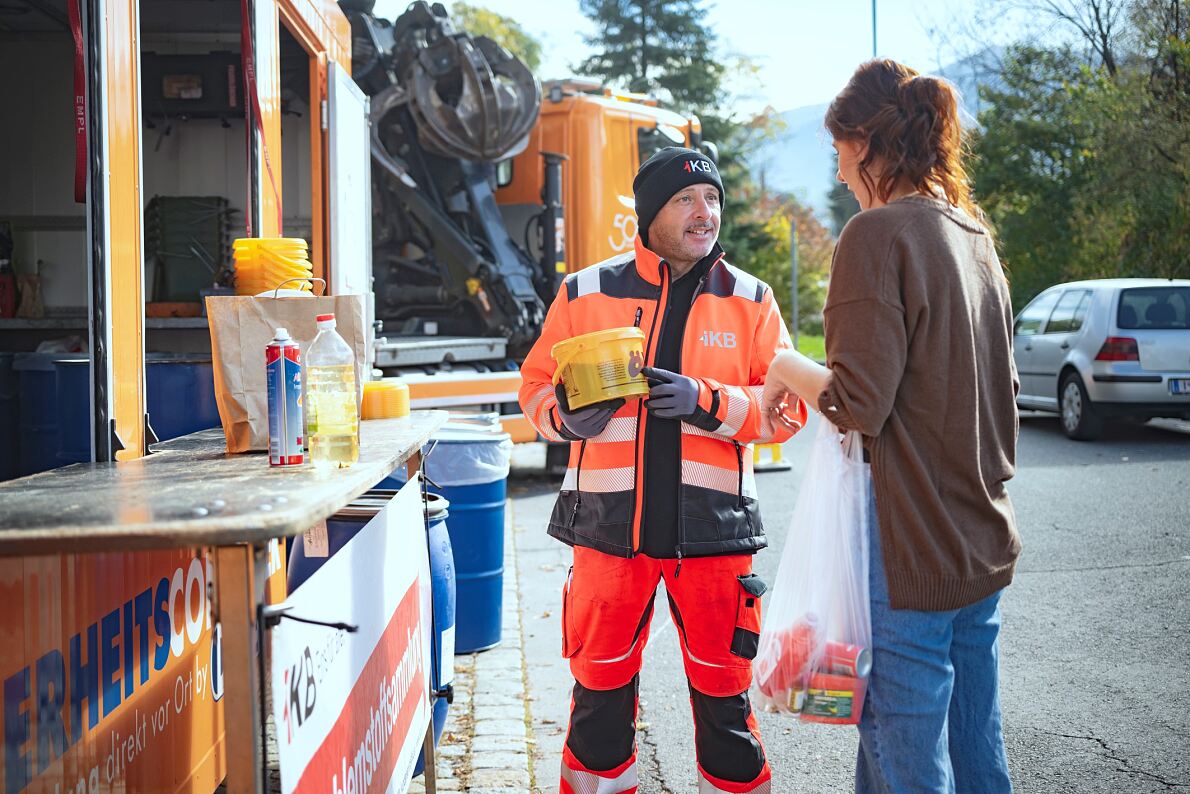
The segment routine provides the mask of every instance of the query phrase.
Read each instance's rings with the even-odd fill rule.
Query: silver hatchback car
[[[1017,401],[1020,408],[1058,412],[1064,432],[1071,438],[1083,440],[1097,438],[1106,419],[1116,417],[1152,418],[1163,417],[1190,419],[1190,280],[1110,279],[1066,283],[1048,288],[1031,301],[1017,316],[1014,328],[1014,355],[1021,383]]]

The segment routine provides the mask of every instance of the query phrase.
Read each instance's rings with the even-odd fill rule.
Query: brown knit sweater
[[[869,452],[891,605],[895,608],[937,611],[962,608],[1009,585],[1021,546],[1012,505],[1004,485],[1014,474],[1018,421],[1015,398],[1019,384],[1011,350],[1013,321],[1007,284],[988,232],[971,217],[940,200],[912,195],[854,216],[843,230],[835,252],[825,310],[826,353],[833,379],[819,397],[820,411],[840,428],[859,431]]]

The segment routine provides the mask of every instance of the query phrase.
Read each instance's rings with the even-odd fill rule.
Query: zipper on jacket
[[[587,441],[585,438],[580,444],[580,452],[576,467],[576,480],[575,484],[576,498],[569,524],[569,528],[573,528],[576,522],[578,512],[581,505],[581,466]]]
[[[744,481],[744,470],[742,446],[738,441],[733,440],[732,442],[736,449],[738,465],[738,499],[737,506],[742,509],[744,505],[743,485]]]
[[[682,490],[683,486],[682,475],[682,437],[681,420],[679,420],[679,427],[677,465],[677,506],[677,545],[675,550],[678,562],[674,575],[676,579],[680,573],[682,561],[682,549],[684,542],[684,522],[682,504]],[[709,269],[700,279],[691,299],[690,308],[692,309],[696,300],[702,291],[710,271]],[[685,347],[685,339],[681,339],[679,346],[677,363],[679,375],[681,372],[682,353]],[[687,319],[687,327],[689,327],[689,313]]]
[[[634,534],[639,498],[640,485],[644,477],[643,454],[646,426],[644,405],[639,404],[636,428],[636,446],[634,457],[636,476],[627,545],[630,551],[630,556],[634,556],[637,551]],[[646,340],[645,359],[647,366],[653,366],[655,354],[653,347],[658,318],[668,297],[668,264],[662,259],[658,266],[660,285],[660,292],[657,302],[657,308],[652,319]],[[638,316],[643,315],[643,307],[638,307]],[[640,516],[643,522],[643,510]]]

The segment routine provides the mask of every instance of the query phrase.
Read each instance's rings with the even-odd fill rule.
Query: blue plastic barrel
[[[442,486],[436,490],[450,500],[454,514],[449,526],[457,573],[456,653],[467,653],[489,649],[497,645],[501,639],[506,478],[483,484],[460,486]]]
[[[466,425],[448,425],[431,439],[423,465],[431,491],[445,497],[451,505],[452,518],[448,525],[457,573],[457,607],[456,652],[465,654],[495,647],[501,639],[506,485],[512,446],[509,435],[498,430]],[[397,487],[404,482],[405,472],[401,467],[377,487]]]
[[[291,593],[313,575],[332,556],[344,547],[366,524],[379,508],[369,515],[355,515],[348,517],[338,514],[327,519],[327,536],[328,556],[308,557],[305,549],[304,538],[300,535],[293,538],[287,565],[287,590]],[[354,503],[348,507],[356,507]]]
[[[19,407],[21,420],[20,439],[20,475],[27,475],[54,468],[60,465],[57,458],[59,442],[57,394],[54,354],[20,353],[14,356],[13,367],[19,378]]]
[[[453,551],[447,523],[449,501],[435,494],[428,494],[428,539],[432,586],[433,629],[431,678],[433,690],[440,693],[453,683],[453,666],[456,614],[456,575]],[[439,742],[447,718],[449,706],[448,700],[444,696],[435,698],[433,705],[433,717],[435,745]],[[424,772],[424,751],[415,765],[414,777]]]

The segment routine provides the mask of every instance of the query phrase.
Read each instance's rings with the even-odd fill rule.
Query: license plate
[[[1176,395],[1190,395],[1190,378],[1169,379],[1168,384],[1170,393]]]

